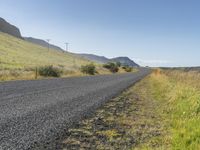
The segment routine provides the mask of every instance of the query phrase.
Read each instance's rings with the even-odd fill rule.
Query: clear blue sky
[[[0,16],[19,27],[21,30],[23,36],[30,36],[43,39],[50,38],[52,43],[64,48],[64,42],[70,42],[70,50],[73,52],[86,53],[90,53],[107,56],[107,57],[124,56],[128,56],[137,62],[143,65],[158,66],[195,66],[200,65],[200,0],[56,0],[0,0]]]

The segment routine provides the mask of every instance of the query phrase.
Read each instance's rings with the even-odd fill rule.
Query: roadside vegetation
[[[27,79],[34,79],[35,77],[36,71],[35,73],[36,68],[38,68],[46,66],[52,66],[56,68],[58,68],[63,71],[62,72],[61,76],[73,76],[82,75],[82,74],[79,69],[81,66],[90,63],[89,61],[82,58],[76,56],[70,53],[65,52],[52,49],[48,50],[48,48],[47,48],[30,43],[21,39],[16,38],[7,34],[1,33],[0,34],[0,81],[8,80]]]
[[[173,150],[196,150],[200,149],[200,119],[199,115],[200,111],[200,73],[194,71],[190,72],[187,72],[175,70],[155,70],[153,73],[122,94],[118,97],[113,99],[97,111],[93,117],[84,120],[79,123],[73,128],[69,129],[67,132],[68,137],[67,137],[62,141],[63,149],[89,149],[87,148],[96,149],[120,149],[145,150],[149,149],[156,150],[166,149]]]
[[[51,66],[43,66],[45,67],[40,67],[38,70],[38,72],[40,76],[51,77],[60,77],[62,72],[62,70],[58,68]]]
[[[132,72],[136,70],[136,69],[127,65],[123,65],[119,62],[109,62],[107,63],[102,66],[110,71],[110,72],[115,73],[116,73],[120,71],[120,69],[124,71],[125,72]]]
[[[15,80],[23,80],[43,78],[50,77],[58,77],[79,76],[83,76],[86,74],[92,75],[97,73],[100,74],[110,74],[113,72],[117,72],[122,73],[125,72],[121,70],[117,67],[111,68],[112,72],[105,68],[101,64],[97,64],[82,58],[70,53],[56,50],[47,48],[37,45],[31,43],[0,32],[0,81]],[[93,63],[93,65],[90,64]],[[119,67],[119,62],[118,65]]]
[[[122,68],[127,72],[132,72],[133,70],[133,68],[128,66],[123,66]]]
[[[95,75],[95,73],[97,73],[95,65],[92,63],[87,65],[81,66],[81,72],[87,74],[91,75]]]
[[[105,64],[104,63],[103,67],[109,70],[113,73],[117,73],[119,70],[119,64],[112,62],[110,62]]]

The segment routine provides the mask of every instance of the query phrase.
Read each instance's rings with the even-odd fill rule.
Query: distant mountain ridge
[[[121,64],[126,66],[127,65],[133,67],[138,67],[140,66],[128,57],[115,57],[117,58],[112,58],[111,61],[118,62],[122,63]]]
[[[97,62],[97,63],[101,63],[104,64],[102,63],[115,62],[119,62],[123,65],[127,65],[133,67],[139,67],[139,65],[129,58],[127,57],[118,57],[110,59],[103,56],[100,56],[92,54],[75,54],[86,59]]]
[[[109,59],[104,56],[100,56],[92,54],[75,54],[86,59],[97,62],[98,63],[106,63],[110,61],[110,59]]]
[[[49,44],[44,40],[31,37],[22,37],[22,36],[19,29],[16,26],[12,25],[2,18],[0,16],[0,32],[6,33],[13,36],[24,40],[32,43],[38,45],[45,47],[48,47],[49,45],[49,48],[61,51],[65,51],[63,49],[55,45],[51,44]],[[110,59],[105,57],[106,56],[100,56],[92,54],[74,54],[85,59],[99,63],[115,62],[119,62],[123,65],[127,65],[133,67],[139,67],[139,65],[134,62],[134,61],[127,57],[118,57]]]
[[[15,27],[17,26],[12,25],[2,18],[0,16],[0,32],[6,33],[18,38],[21,38],[22,40],[22,38],[19,28]]]
[[[13,25],[9,23],[4,19],[0,17],[0,32],[6,33],[15,37],[26,40],[26,41],[39,45],[44,47],[48,47],[48,43],[45,41],[44,40],[31,37],[22,37],[20,30],[20,29]],[[63,49],[55,45],[51,44],[49,44],[49,46],[50,48],[63,51]]]
[[[48,42],[45,41],[45,40],[33,38],[34,37],[24,37],[25,40],[34,44],[41,45],[39,46],[47,47],[48,49],[48,45],[49,45],[49,48],[57,50],[64,51],[63,49],[57,46],[52,44],[48,44]]]

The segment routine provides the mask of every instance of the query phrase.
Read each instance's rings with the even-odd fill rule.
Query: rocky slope
[[[0,32],[6,33],[18,38],[22,38],[20,31],[16,26],[12,25],[2,18],[0,16]]]

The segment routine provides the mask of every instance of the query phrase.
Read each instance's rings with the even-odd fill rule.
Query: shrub
[[[129,67],[124,70],[127,72],[132,72],[133,68]]]
[[[127,72],[132,72],[133,68],[128,66],[123,66],[122,68]]]
[[[48,66],[40,67],[38,70],[39,75],[47,77],[47,76],[52,77],[60,77],[62,72],[63,71],[58,68],[56,68],[51,65],[52,66]]]
[[[110,62],[108,63],[103,65],[103,67],[108,69],[113,73],[115,73],[119,71],[118,65],[116,63]]]
[[[120,69],[116,66],[110,69],[110,71],[114,73],[118,72],[119,70]]]
[[[121,67],[121,62],[116,62],[116,65],[119,67]]]
[[[94,75],[97,71],[96,72],[96,68],[94,64],[87,64],[89,65],[81,66],[81,72],[82,72],[86,74]]]

